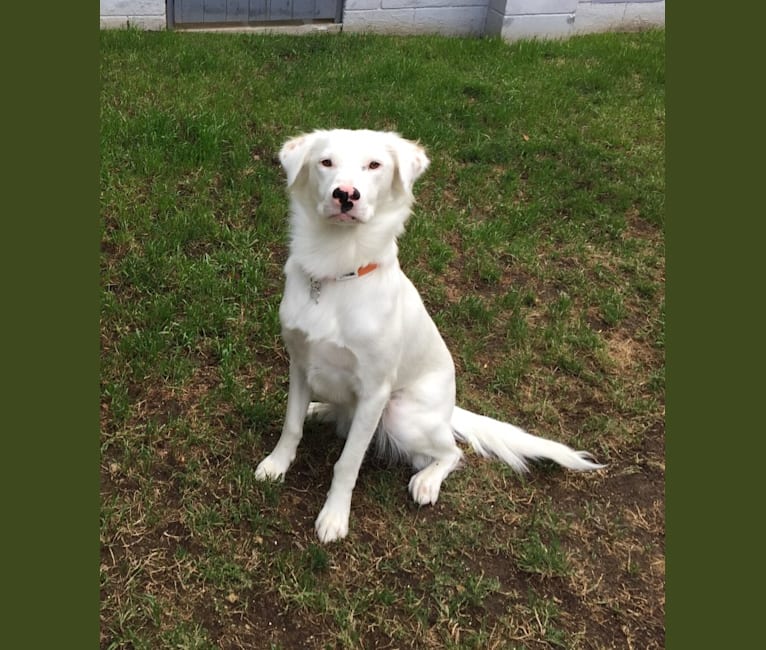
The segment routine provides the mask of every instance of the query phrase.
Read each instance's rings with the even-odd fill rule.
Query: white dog
[[[409,483],[409,491],[417,504],[436,503],[442,482],[463,457],[455,439],[468,443],[482,456],[498,457],[518,471],[526,470],[525,459],[547,458],[576,471],[600,468],[588,453],[575,451],[560,443],[533,436],[513,426],[455,407],[455,369],[450,353],[412,283],[401,270],[397,256],[397,238],[403,231],[413,202],[412,185],[430,164],[424,149],[392,132],[333,130],[312,132],[287,141],[279,153],[290,194],[290,252],[285,268],[286,281],[280,312],[283,338],[290,357],[287,411],[281,437],[271,454],[255,470],[258,480],[281,479],[294,459],[307,414],[333,420],[346,441],[334,471],[328,497],[316,521],[316,533],[323,543],[347,536],[352,493],[363,459],[375,436],[378,449],[408,462],[417,470]]]

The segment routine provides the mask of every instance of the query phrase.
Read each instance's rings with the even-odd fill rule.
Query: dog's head
[[[319,130],[290,139],[285,143],[278,155],[287,176],[287,185],[294,197],[320,219],[333,224],[359,224],[369,222],[381,211],[409,208],[413,200],[412,189],[415,181],[428,167],[429,161],[422,147],[394,133],[365,130]]]

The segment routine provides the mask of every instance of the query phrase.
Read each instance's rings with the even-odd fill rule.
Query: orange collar
[[[364,266],[360,267],[356,270],[348,273],[337,276],[334,279],[337,281],[347,280],[363,276],[373,271],[378,268],[378,263],[371,263]]]

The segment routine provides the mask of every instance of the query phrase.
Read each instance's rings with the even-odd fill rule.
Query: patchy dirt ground
[[[104,427],[116,437],[143,438],[143,450],[126,457],[113,444],[104,455],[102,478],[104,508],[119,510],[106,516],[102,541],[102,648],[144,648],[148,637],[158,647],[273,648],[420,648],[664,648],[664,426],[659,412],[625,441],[608,441],[609,468],[589,475],[568,473],[546,464],[538,465],[527,478],[519,478],[499,464],[468,455],[465,466],[446,482],[443,499],[433,508],[416,508],[406,495],[407,469],[366,463],[355,494],[349,540],[326,548],[316,546],[312,523],[320,508],[341,443],[323,426],[311,428],[284,486],[262,487],[244,476],[277,438],[279,421],[268,422],[260,439],[239,436],[232,426],[240,418],[214,399],[220,378],[214,366],[201,369],[183,391],[172,393],[155,386],[136,388],[134,416],[126,429],[110,428],[109,404],[104,405]],[[637,353],[634,344],[617,333],[608,348],[623,371]],[[564,418],[583,418],[584,395],[577,410],[557,405]],[[284,358],[274,357],[274,368],[284,364]],[[180,429],[192,432],[181,442]]]

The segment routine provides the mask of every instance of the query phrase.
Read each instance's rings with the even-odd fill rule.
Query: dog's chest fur
[[[367,367],[377,359],[391,357],[391,338],[399,328],[397,315],[398,305],[391,292],[382,289],[391,286],[391,276],[396,277],[398,269],[379,269],[367,276],[341,282],[324,281],[317,300],[311,289],[311,279],[303,272],[287,264],[285,290],[280,309],[283,338],[291,358],[303,369],[314,395],[320,400],[338,404],[350,401],[359,389],[359,368],[361,363]]]

